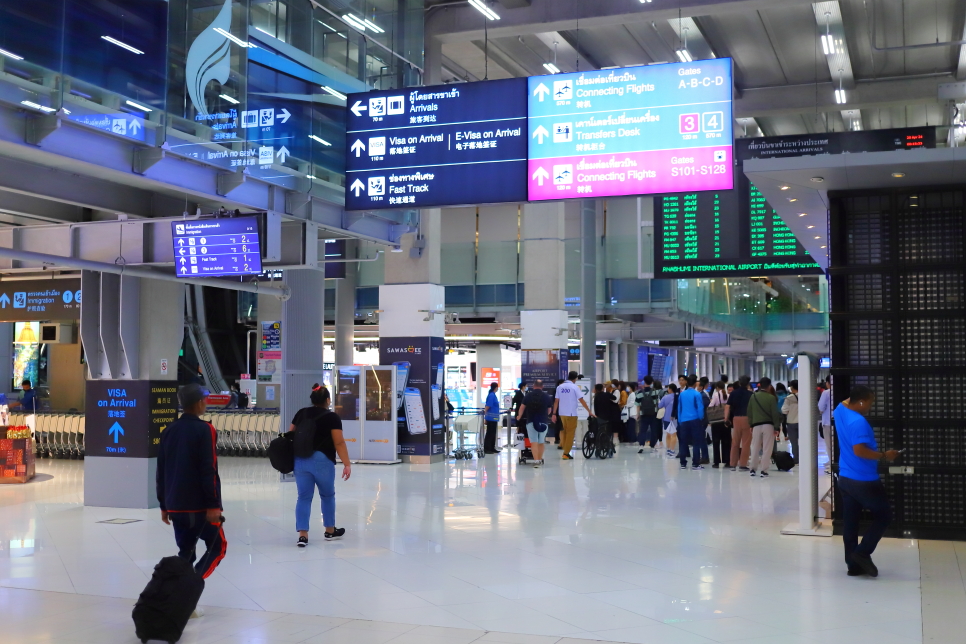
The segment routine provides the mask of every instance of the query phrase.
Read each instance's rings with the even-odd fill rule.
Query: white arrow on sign
[[[182,248],[178,250],[180,251],[179,252],[182,257],[185,255],[185,252],[183,248]]]
[[[182,274],[186,274],[187,273],[187,269],[183,266],[181,268],[181,272]]]
[[[287,109],[283,108],[281,110],[281,114],[276,114],[276,119],[281,121],[284,125],[292,117],[291,113]]]
[[[356,197],[359,197],[361,191],[365,189],[365,184],[358,179],[357,179],[351,184],[350,191],[354,192]]]
[[[277,151],[276,155],[280,160],[281,163],[284,163],[286,159],[290,154],[289,150],[284,146],[283,146]]]
[[[550,95],[550,90],[547,86],[541,83],[534,89],[533,95],[538,97],[539,102],[543,102],[545,97]]]
[[[538,144],[542,144],[544,142],[544,138],[549,136],[550,134],[541,124],[534,132],[532,138],[538,138]]]
[[[133,135],[137,135],[138,130],[142,128],[141,124],[136,120],[131,120],[129,128]]]
[[[181,257],[180,260],[181,265],[184,266],[186,263],[186,259],[183,257]]]
[[[177,241],[179,241],[179,246],[182,247],[184,246],[184,240],[185,239],[181,238]]]
[[[356,117],[361,116],[361,111],[367,111],[367,106],[363,105],[362,101],[358,101],[349,109]]]
[[[361,140],[358,140],[354,143],[353,143],[350,149],[355,152],[355,155],[357,158],[360,157],[361,152],[366,150],[365,144],[363,144]]]
[[[545,180],[550,176],[548,171],[542,167],[538,167],[538,169],[534,173],[532,177],[535,180],[537,180],[539,186],[543,186]]]

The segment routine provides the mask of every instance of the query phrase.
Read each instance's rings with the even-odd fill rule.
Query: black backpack
[[[237,407],[241,409],[247,409],[249,405],[249,396],[243,392],[239,392],[237,395]]]
[[[313,413],[315,411],[305,412],[297,427],[296,425],[294,440],[294,456],[300,458],[309,458],[315,453],[315,434],[317,430],[317,422],[332,412],[325,410],[320,413]]]
[[[188,561],[176,556],[162,558],[156,566],[151,579],[140,595],[132,613],[137,638],[144,642],[151,640],[161,640],[169,642],[177,642],[181,637],[184,629],[204,590],[205,582]]]
[[[283,474],[291,474],[294,470],[294,460],[295,456],[294,447],[294,436],[290,431],[272,440],[268,448],[267,453],[273,468]]]
[[[652,388],[643,391],[639,399],[640,409],[640,416],[656,416],[658,412],[658,403],[655,395],[656,391]]]
[[[793,456],[787,452],[783,451],[778,451],[773,454],[773,460],[777,468],[781,471],[790,471],[795,465]]]

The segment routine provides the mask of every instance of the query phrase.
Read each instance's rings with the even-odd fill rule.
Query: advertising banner
[[[258,354],[257,367],[257,382],[267,384],[281,384],[282,357],[280,321],[266,321],[261,323],[261,340]]]
[[[557,380],[565,379],[568,373],[568,361],[569,351],[565,349],[535,350],[521,350],[521,379],[529,383],[539,379],[544,382],[544,388],[551,396],[555,390]]]
[[[399,455],[428,456],[444,453],[445,440],[443,392],[445,388],[445,373],[444,362],[445,342],[443,338],[380,338],[380,364],[397,367],[396,398]]]

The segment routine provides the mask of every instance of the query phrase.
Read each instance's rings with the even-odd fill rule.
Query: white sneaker
[[[196,608],[192,613],[190,617],[191,618],[200,618],[204,616],[205,612],[203,608],[197,607]]]

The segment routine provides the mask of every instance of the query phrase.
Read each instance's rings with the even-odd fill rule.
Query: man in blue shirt
[[[697,377],[693,373],[684,380],[687,386],[679,393],[678,405],[678,433],[680,442],[679,451],[681,470],[687,470],[687,461],[690,445],[693,452],[692,465],[692,470],[703,470],[699,441],[705,441],[706,413],[706,404],[700,391],[696,389]]]
[[[23,394],[20,401],[13,401],[9,403],[9,407],[21,407],[25,413],[30,414],[36,413],[37,409],[36,396],[36,391],[32,389],[32,385],[31,381],[26,379],[22,381],[22,386]]]
[[[872,427],[866,419],[875,400],[875,393],[866,386],[858,385],[852,388],[850,398],[839,405],[834,411],[835,425],[840,447],[838,485],[843,501],[843,541],[848,574],[854,576],[865,574],[875,578],[879,572],[870,557],[891,521],[891,513],[885,489],[879,477],[877,463],[882,460],[894,461],[900,453],[894,450],[879,452]],[[860,516],[863,508],[870,510],[873,520],[859,544],[858,537]]]

